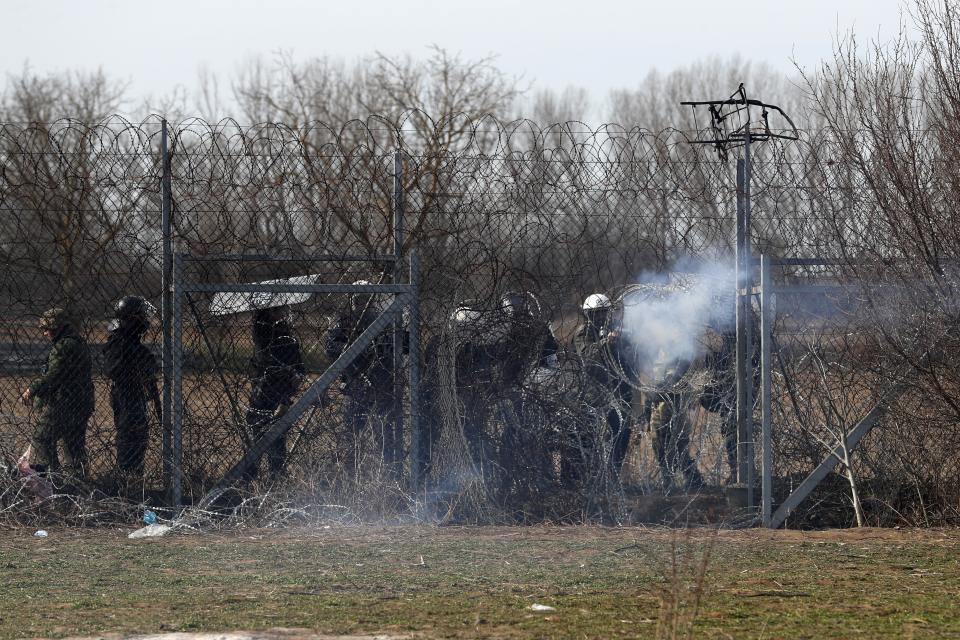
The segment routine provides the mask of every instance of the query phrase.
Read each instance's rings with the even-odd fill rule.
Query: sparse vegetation
[[[96,635],[107,631],[144,632],[302,627],[329,633],[386,633],[428,637],[523,637],[568,638],[655,637],[708,637],[764,638],[945,637],[960,633],[960,621],[955,614],[955,595],[960,586],[957,554],[960,535],[954,531],[905,531],[868,529],[840,532],[739,532],[696,530],[681,535],[665,530],[582,528],[355,528],[333,525],[330,529],[258,530],[133,541],[124,537],[129,529],[51,530],[49,539],[32,538],[28,530],[5,531],[0,546],[4,576],[0,596],[0,637]],[[673,627],[663,594],[676,593],[671,558],[675,558],[683,598],[697,594],[698,604],[686,599],[681,626]],[[557,611],[540,613],[527,609],[533,602],[553,606]]]

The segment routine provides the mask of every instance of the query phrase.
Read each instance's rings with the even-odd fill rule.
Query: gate
[[[393,416],[381,434],[383,466],[393,475],[400,476],[407,453],[411,454],[408,474],[413,484],[420,476],[418,448],[419,441],[418,404],[419,371],[417,254],[410,257],[405,282],[342,282],[377,270],[381,280],[398,280],[400,261],[394,256],[320,256],[296,259],[257,255],[204,257],[176,254],[173,261],[172,422],[164,458],[173,505],[207,494],[208,501],[236,482],[254,477],[262,457],[279,446],[285,459],[309,448],[310,440],[339,439],[349,425],[337,423],[336,412],[344,403],[333,383],[376,341],[392,330],[393,390]],[[250,431],[252,382],[242,369],[254,346],[243,333],[244,322],[256,309],[281,309],[297,332],[304,364],[304,380],[286,412],[271,415],[267,426]],[[339,355],[325,360],[319,351],[332,322],[329,312],[343,306],[344,296],[385,302],[373,321],[361,330]],[[238,274],[292,272],[291,276],[244,283],[223,277],[226,270]],[[401,370],[406,369],[409,400],[406,404]],[[403,358],[403,335],[409,335],[409,358]],[[296,426],[300,430],[291,442],[285,438]],[[328,282],[332,275],[341,282]],[[404,421],[404,404],[409,407]],[[409,449],[404,447],[409,432]]]

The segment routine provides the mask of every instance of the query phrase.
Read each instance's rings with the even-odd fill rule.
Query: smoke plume
[[[668,276],[661,274],[642,274],[633,286],[627,287],[622,296],[622,330],[636,354],[638,370],[646,376],[656,376],[665,365],[676,360],[692,360],[704,352],[704,338],[708,329],[723,331],[733,328],[735,322],[733,289],[734,275],[732,265],[719,263],[700,264],[695,270]]]

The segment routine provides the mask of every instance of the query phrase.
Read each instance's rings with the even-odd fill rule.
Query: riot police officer
[[[523,438],[519,416],[523,415],[524,384],[538,368],[553,368],[557,366],[559,345],[548,325],[540,316],[536,299],[531,292],[508,292],[499,297],[494,306],[482,308],[474,304],[462,304],[450,314],[446,332],[429,340],[425,352],[427,365],[422,394],[421,464],[423,469],[429,469],[439,440],[444,415],[454,408],[461,420],[459,425],[470,456],[478,471],[488,479],[495,472],[501,475],[501,491],[509,484],[510,475],[532,461],[521,445]],[[487,423],[495,416],[500,418],[499,439],[492,437]]]
[[[592,409],[605,417],[610,439],[610,467],[616,478],[621,473],[631,437],[630,412],[633,389],[616,368],[625,369],[629,363],[626,339],[611,322],[612,304],[608,296],[602,293],[595,293],[588,296],[582,304],[584,321],[574,337],[574,346],[582,361],[589,389],[586,399]]]
[[[116,434],[116,452],[117,466],[121,473],[137,476],[141,476],[149,439],[149,427],[147,413],[147,399],[151,401],[159,424],[161,412],[161,403],[157,377],[159,369],[156,357],[141,340],[149,328],[156,309],[143,298],[135,295],[129,295],[120,299],[115,307],[115,315],[103,353],[106,374],[110,382],[110,396]]]
[[[255,310],[253,315],[252,338],[254,351],[251,361],[251,390],[246,421],[254,440],[260,437],[274,421],[288,410],[305,374],[300,345],[289,320],[287,307],[270,307]],[[271,481],[275,481],[282,475],[286,462],[286,439],[281,435],[266,453]]]
[[[86,455],[85,441],[88,421],[94,410],[94,394],[91,359],[88,347],[64,309],[54,308],[42,314],[38,327],[52,343],[42,375],[23,392],[20,399],[23,404],[31,407],[36,399],[40,413],[33,439],[34,451],[38,454],[36,467],[58,472],[61,468],[58,453],[58,442],[63,441],[67,473],[81,479],[85,473]]]

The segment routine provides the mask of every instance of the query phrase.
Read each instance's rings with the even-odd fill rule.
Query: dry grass
[[[730,532],[693,531],[688,534],[631,528],[546,528],[322,527],[284,531],[260,529],[135,541],[126,539],[126,529],[51,530],[48,539],[33,538],[27,530],[6,531],[0,540],[4,578],[0,594],[0,637],[92,635],[110,632],[142,632],[300,627],[328,634],[412,634],[418,637],[582,638],[653,637],[660,627],[665,637],[805,638],[891,637],[944,637],[960,634],[954,599],[960,584],[957,556],[960,535],[955,531]],[[527,608],[535,602],[556,608],[541,614]],[[675,595],[681,596],[680,607],[664,603]]]

